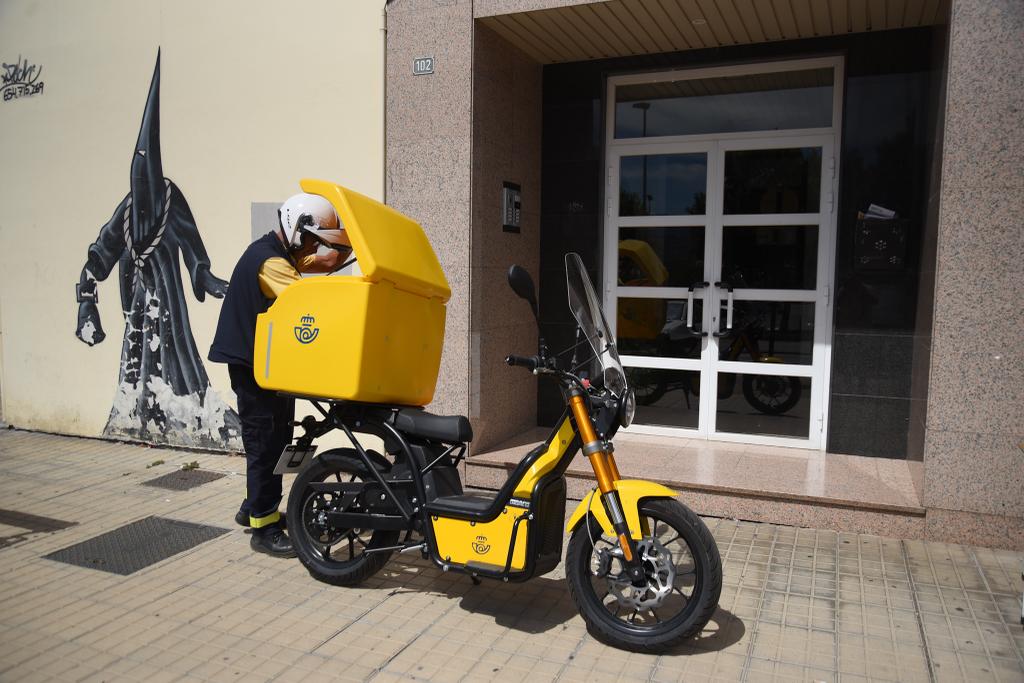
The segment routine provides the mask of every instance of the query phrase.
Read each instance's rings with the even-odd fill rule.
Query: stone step
[[[909,463],[793,449],[710,443],[660,437],[635,437],[616,439],[616,461],[623,477],[658,482],[680,493],[680,499],[700,515],[907,538],[925,538],[925,510],[917,499]],[[521,458],[547,434],[533,431],[490,451],[469,457],[464,464],[464,482],[468,487],[494,491],[500,488]],[[566,473],[568,498],[577,502],[597,484],[587,459],[577,454]]]

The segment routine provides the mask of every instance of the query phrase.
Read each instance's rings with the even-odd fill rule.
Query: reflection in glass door
[[[832,211],[838,105],[831,102],[836,60],[816,60],[812,70],[794,62],[783,79],[760,73],[754,81],[730,68],[692,72],[701,85],[683,84],[678,73],[665,75],[673,87],[652,88],[638,81],[651,75],[610,78],[609,118],[617,124],[609,131],[604,282],[608,314],[615,322],[619,349],[639,402],[635,431],[822,448],[828,377],[834,215]],[[757,99],[757,88],[777,82],[812,90],[801,98],[819,104],[815,129],[755,133],[773,121],[728,116],[729,102],[700,100],[719,91],[724,78],[734,90],[747,82],[753,92],[722,96],[747,106]],[[627,100],[638,93],[647,97],[663,95],[659,107]],[[774,115],[786,120],[786,101],[773,94]],[[725,126],[715,135],[714,117],[701,114],[701,106],[718,112]],[[660,110],[656,138],[646,117]],[[639,112],[643,117],[637,125],[622,125]],[[672,112],[685,112],[680,124],[672,122]],[[698,121],[700,134],[686,134]]]

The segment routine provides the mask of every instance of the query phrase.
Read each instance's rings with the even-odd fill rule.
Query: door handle
[[[715,287],[727,290],[727,295],[726,332],[717,331],[713,333],[714,337],[718,338],[726,336],[731,332],[733,323],[733,287],[725,282],[719,281],[714,283]]]
[[[693,328],[693,313],[694,293],[695,289],[708,287],[709,283],[705,281],[691,284],[688,289],[687,308],[687,314],[686,327],[688,332],[693,336],[706,337],[709,335],[706,331],[698,332]]]

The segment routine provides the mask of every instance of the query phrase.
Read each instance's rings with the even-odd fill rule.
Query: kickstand
[[[480,578],[476,575],[471,573],[470,577],[474,585],[480,585],[482,582]]]

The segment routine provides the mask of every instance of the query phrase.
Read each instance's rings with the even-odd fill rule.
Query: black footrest
[[[452,496],[439,497],[426,504],[425,509],[431,514],[462,517],[467,516],[474,517],[488,512],[495,503],[495,497],[484,494],[465,494]]]

